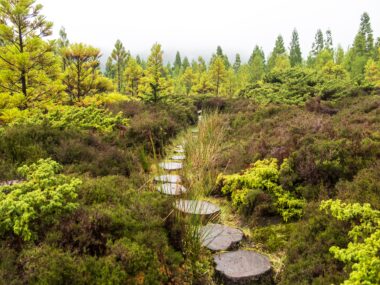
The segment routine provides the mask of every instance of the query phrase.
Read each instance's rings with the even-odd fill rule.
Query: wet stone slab
[[[240,229],[234,228],[219,224],[211,224],[204,225],[200,230],[200,238],[203,246],[209,248],[210,250],[217,251],[228,250],[236,246],[243,238],[243,233]]]
[[[187,200],[181,199],[175,202],[175,208],[179,211],[186,214],[198,215],[202,216],[209,217],[216,215],[219,215],[220,211],[220,209],[218,206],[206,201],[192,200]]]
[[[154,181],[156,182],[169,183],[181,183],[181,177],[178,175],[162,175],[154,177]]]
[[[253,251],[243,250],[237,250],[239,251],[226,252],[214,255],[214,262],[217,264],[215,269],[218,277],[223,284],[272,284],[271,265],[268,257]]]
[[[182,163],[178,162],[162,162],[158,164],[160,165],[159,166],[165,170],[173,171],[175,170],[179,170],[183,168],[183,167]]]
[[[163,183],[165,184],[157,185],[157,190],[162,193],[168,195],[174,195],[172,196],[180,195],[186,192],[187,190],[185,187],[179,184],[175,183]]]
[[[184,155],[175,155],[171,157],[171,159],[176,160],[185,160],[186,158],[186,156]]]

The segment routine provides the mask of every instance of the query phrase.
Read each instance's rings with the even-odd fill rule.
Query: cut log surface
[[[181,195],[181,194],[186,192],[187,190],[185,187],[179,184],[173,183],[165,183],[157,186],[157,190],[162,193],[168,195]]]
[[[271,277],[271,265],[269,259],[265,256],[253,251],[243,250],[239,250],[237,251],[227,252],[214,255],[214,261],[216,264],[216,271],[225,284],[266,284],[270,283]]]
[[[172,159],[175,160],[185,160],[186,158],[186,156],[184,155],[176,155],[172,156]]]
[[[157,176],[153,179],[157,182],[168,183],[181,183],[181,177],[178,175],[160,175],[162,176]]]
[[[177,148],[173,150],[175,151],[173,152],[178,153],[185,153],[185,150],[182,148]]]
[[[178,170],[182,169],[183,166],[182,163],[178,162],[162,162],[158,164],[160,165],[159,166],[165,170],[173,171],[174,170]]]
[[[218,206],[206,201],[192,200],[185,200],[181,199],[177,201],[176,200],[175,207],[176,209],[184,213],[198,215],[203,215],[207,216],[217,214],[220,212],[220,208]]]
[[[243,238],[243,233],[240,229],[234,228],[219,224],[214,224],[210,223],[200,229],[200,238],[203,246],[207,247],[211,250],[216,251],[227,250],[237,245]]]

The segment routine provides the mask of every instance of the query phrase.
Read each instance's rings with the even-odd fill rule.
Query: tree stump
[[[171,159],[176,160],[185,160],[186,158],[186,156],[184,155],[175,155],[171,157]]]
[[[221,251],[228,250],[237,246],[239,242],[243,239],[243,233],[240,229],[234,228],[219,224],[208,224],[200,229],[200,238],[202,245],[213,251]]]
[[[169,183],[181,183],[181,177],[178,175],[162,175],[154,177],[154,181],[156,182]]]
[[[227,252],[214,255],[214,261],[216,264],[215,270],[217,279],[225,285],[235,284],[244,285],[242,284],[262,285],[273,284],[271,265],[269,259],[265,256],[254,251],[242,250]]]
[[[165,170],[172,171],[179,170],[183,168],[183,164],[179,162],[161,162],[160,164],[159,162],[159,166]]]
[[[218,206],[206,201],[194,200],[187,200],[181,199],[175,202],[175,209],[184,214],[197,216],[201,218],[202,221],[207,221],[218,218],[220,214],[220,209]]]
[[[171,195],[176,196],[186,193],[187,189],[183,186],[179,184],[175,183],[165,183],[157,186],[157,190],[162,193],[167,195]]]

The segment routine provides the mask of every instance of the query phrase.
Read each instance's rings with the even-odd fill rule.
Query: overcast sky
[[[201,55],[207,58],[215,51],[217,45],[221,45],[224,51],[232,59],[237,51],[245,61],[256,44],[261,45],[267,55],[272,49],[277,35],[282,34],[288,48],[292,30],[296,27],[299,33],[303,56],[309,52],[317,28],[332,30],[334,45],[340,44],[345,48],[351,44],[359,26],[361,14],[365,11],[369,13],[375,37],[380,36],[380,0],[132,0],[36,0],[45,6],[42,13],[50,20],[54,22],[54,34],[57,38],[61,26],[65,26],[70,42],[83,42],[100,48],[105,55],[109,54],[116,40],[120,39],[128,50],[133,54],[147,55],[153,43],[158,42],[162,44],[165,54],[165,59],[172,61],[177,50],[191,58],[195,58]]]

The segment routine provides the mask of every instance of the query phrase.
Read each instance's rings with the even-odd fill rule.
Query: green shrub
[[[298,218],[302,216],[305,203],[303,200],[295,198],[291,193],[283,189],[279,183],[280,171],[278,167],[276,159],[266,159],[268,160],[257,161],[247,170],[243,174],[223,175],[219,175],[217,182],[221,189],[221,193],[230,195],[234,206],[245,208],[247,207],[251,207],[249,198],[251,199],[256,196],[262,191],[274,196],[274,205],[279,213],[286,222],[294,218]],[[284,161],[283,165],[287,165],[287,161]]]
[[[65,213],[73,211],[78,205],[76,202],[78,187],[82,181],[59,174],[62,168],[58,163],[50,159],[46,160],[40,160],[36,163],[29,166],[25,165],[18,169],[21,176],[25,178],[23,182],[9,186],[0,186],[0,211],[1,215],[0,226],[0,234],[3,236],[12,232],[25,240],[36,239],[38,232],[42,226],[56,223],[58,218]]]

